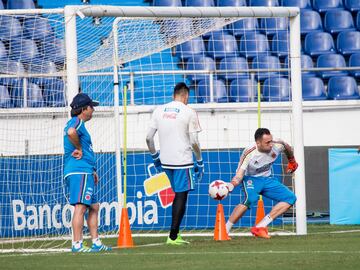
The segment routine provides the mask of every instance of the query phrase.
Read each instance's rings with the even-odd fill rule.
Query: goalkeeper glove
[[[151,154],[155,168],[157,173],[160,173],[164,171],[162,167],[162,165],[160,159],[160,155],[159,151],[155,152],[157,153]]]
[[[286,172],[288,173],[292,173],[295,172],[298,167],[298,163],[296,161],[294,157],[288,159],[288,163]]]
[[[228,183],[226,183],[227,188],[230,194],[233,190],[234,188],[234,185],[230,182]]]
[[[197,160],[195,164],[194,165],[194,170],[195,176],[198,181],[201,181],[202,178],[204,173],[204,164],[202,158],[201,160]]]

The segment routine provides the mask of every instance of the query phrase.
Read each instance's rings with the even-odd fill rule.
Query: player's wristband
[[[158,159],[159,159],[160,153],[158,150],[157,152],[156,152],[153,154],[151,154],[152,158],[154,161]]]
[[[196,162],[198,167],[203,167],[204,165],[202,158],[201,160],[197,160]]]

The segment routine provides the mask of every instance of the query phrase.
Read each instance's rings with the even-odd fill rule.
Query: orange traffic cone
[[[125,208],[122,208],[120,224],[120,228],[119,233],[117,244],[118,248],[129,248],[134,247],[130,227],[127,208],[123,207]]]
[[[230,239],[226,231],[225,220],[223,205],[219,203],[217,207],[216,219],[215,224],[214,236],[214,240],[219,241],[223,241],[230,240]]]
[[[261,194],[260,197],[258,201],[256,213],[256,218],[255,225],[259,223],[265,216],[264,204]]]

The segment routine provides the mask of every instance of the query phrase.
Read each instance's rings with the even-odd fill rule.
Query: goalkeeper
[[[89,252],[108,251],[112,248],[103,245],[98,236],[98,219],[99,205],[97,202],[95,192],[99,178],[96,172],[95,163],[95,156],[93,151],[91,138],[85,126],[85,122],[90,120],[94,111],[94,107],[100,103],[93,101],[89,96],[83,93],[79,93],[74,98],[71,104],[71,118],[67,123],[64,130],[64,177],[70,189],[70,204],[74,206],[74,212],[72,220],[73,239],[72,248],[72,252]],[[88,209],[88,215],[87,222],[90,234],[92,238],[92,244],[91,248],[85,246],[83,242],[83,236],[84,216]]]
[[[158,107],[153,112],[148,133],[146,138],[146,142],[154,163],[157,173],[165,171],[171,183],[172,188],[175,193],[175,196],[172,207],[172,220],[170,233],[166,243],[170,245],[180,245],[187,244],[190,242],[183,240],[179,233],[180,225],[186,210],[186,204],[189,191],[194,189],[194,178],[200,181],[204,171],[204,167],[199,143],[197,135],[201,130],[196,112],[187,105],[189,97],[189,89],[185,83],[178,83],[174,88],[173,97],[173,101]],[[154,137],[157,131],[158,132],[160,147],[160,152],[155,150]],[[196,158],[196,162],[194,163],[192,150]]]
[[[232,179],[228,186],[230,192],[237,186],[241,184],[244,195],[244,201],[236,206],[226,224],[226,229],[229,234],[232,227],[243,215],[248,209],[258,201],[259,194],[278,202],[272,209],[269,214],[264,217],[256,226],[251,228],[251,232],[254,236],[264,238],[269,238],[267,227],[273,220],[285,212],[296,202],[296,195],[284,185],[278,181],[276,177],[272,176],[272,165],[280,154],[284,152],[288,160],[287,172],[292,173],[297,169],[298,165],[294,157],[291,147],[286,143],[280,140],[274,140],[269,130],[265,128],[258,128],[255,133],[255,144],[245,149],[241,156],[236,174]]]

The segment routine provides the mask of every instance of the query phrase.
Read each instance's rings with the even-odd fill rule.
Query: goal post
[[[199,135],[205,163],[205,176],[190,195],[182,227],[189,234],[211,235],[215,222],[216,202],[207,195],[208,184],[217,178],[228,182],[235,172],[242,150],[254,141],[253,135],[258,123],[258,104],[261,110],[261,123],[275,135],[289,142],[293,147],[299,166],[289,187],[294,189],[297,197],[295,212],[289,219],[279,218],[272,232],[306,234],[305,172],[302,121],[301,67],[300,56],[300,17],[298,8],[279,7],[129,7],[83,5],[54,10],[0,11],[0,17],[7,16],[23,28],[27,19],[35,17],[43,23],[51,26],[51,33],[39,38],[34,24],[28,32],[10,32],[2,41],[7,51],[20,39],[34,40],[33,45],[39,49],[36,56],[26,55],[26,59],[19,58],[15,65],[24,65],[23,69],[11,70],[12,58],[0,58],[0,89],[8,88],[9,96],[21,90],[10,102],[20,100],[18,107],[0,108],[0,116],[3,128],[0,133],[0,203],[0,251],[57,249],[70,247],[72,209],[67,201],[62,172],[62,150],[63,129],[69,115],[69,104],[79,89],[100,101],[92,119],[86,125],[92,137],[100,179],[98,197],[100,203],[99,226],[101,237],[116,237],[119,226],[121,208],[125,201],[130,213],[130,224],[134,235],[167,234],[171,220],[171,206],[173,195],[169,183],[153,174],[151,158],[146,148],[145,138],[152,111],[158,105],[171,101],[174,84],[185,81],[191,88],[189,106],[197,111],[203,131]],[[240,47],[258,33],[269,44],[279,37],[279,41],[287,44],[280,66],[262,67],[261,57],[274,54],[277,50],[261,52],[259,48]],[[289,24],[288,28],[272,27],[272,34],[265,34],[271,27],[266,24],[259,26],[257,31],[248,35],[242,28],[237,34],[232,27],[237,22],[253,17],[259,22],[264,18],[286,18]],[[218,57],[219,50],[213,50],[211,42],[224,38],[236,39],[234,49],[236,57],[224,57],[246,62],[246,66],[228,67],[222,68],[222,57]],[[27,106],[31,91],[24,91],[30,84],[44,96],[55,89],[61,84],[62,103],[47,103],[37,107]],[[269,74],[278,81],[286,82],[286,100],[265,100],[267,90],[278,86],[267,84],[268,78],[260,74]],[[236,233],[249,235],[249,228],[255,220],[256,208],[248,211],[240,223],[234,226]],[[196,39],[201,40],[203,48],[197,53],[183,58],[180,45]],[[226,219],[241,199],[239,189],[223,200]],[[274,171],[281,181],[289,177],[283,171],[287,159],[279,158],[274,165]],[[254,93],[248,92],[245,101],[231,93],[232,86],[237,91],[244,86],[256,89]],[[125,148],[127,152],[127,186],[125,191],[122,184],[125,163],[121,160]],[[65,55],[49,50],[47,44],[63,49]],[[56,69],[42,69],[46,62],[55,63]],[[264,200],[267,213],[274,202]],[[201,60],[212,65],[195,68]],[[16,50],[22,57],[26,54],[21,48]],[[5,28],[0,19],[0,33]],[[258,89],[262,95],[257,104]],[[219,88],[225,96],[220,96]],[[124,134],[124,123],[127,127]]]

